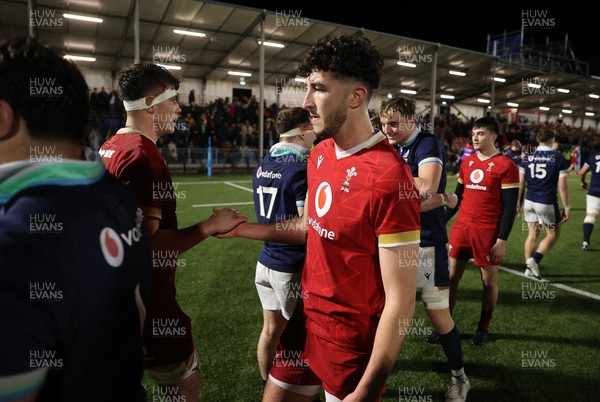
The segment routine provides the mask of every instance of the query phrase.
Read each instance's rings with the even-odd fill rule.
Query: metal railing
[[[255,148],[210,148],[212,153],[211,162],[211,167],[213,171],[235,171],[248,172],[253,171],[258,163],[259,154],[259,150]],[[186,148],[183,147],[171,149],[163,146],[160,150],[170,170],[174,171],[193,172],[204,172],[208,170],[208,156],[209,148]]]

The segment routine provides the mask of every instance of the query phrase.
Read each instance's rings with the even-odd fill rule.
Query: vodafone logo
[[[124,247],[120,238],[116,231],[109,227],[105,227],[100,234],[100,243],[103,254],[108,264],[113,267],[118,267],[122,264],[124,257]]]
[[[484,174],[482,170],[480,169],[476,169],[471,172],[470,177],[471,182],[476,184],[480,183],[483,179],[484,178]]]
[[[262,178],[271,179],[275,179],[280,180],[282,177],[282,173],[267,170],[265,171],[262,170],[262,166],[259,166],[256,172],[256,178],[258,179]]]
[[[328,182],[323,182],[318,186],[314,199],[316,210],[318,217],[324,216],[329,210],[331,206],[332,202],[332,192],[331,187]]]

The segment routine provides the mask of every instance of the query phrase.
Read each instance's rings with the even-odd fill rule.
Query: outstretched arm
[[[144,218],[145,225],[151,240],[151,246],[152,250],[164,250],[175,251],[179,253],[186,251],[207,238],[214,235],[230,231],[242,222],[246,222],[247,218],[239,211],[231,208],[226,208],[222,210],[213,209],[214,213],[207,219],[196,224],[183,229],[159,229],[160,220],[154,217],[146,216]]]
[[[215,237],[221,239],[240,237],[253,240],[268,241],[289,244],[305,244],[307,235],[307,226],[304,218],[302,217],[281,222],[268,224],[263,224],[247,222],[242,223],[229,232],[217,234]]]
[[[238,237],[254,240],[267,241],[290,244],[305,244],[306,242],[308,223],[308,217],[304,207],[301,212],[299,208],[300,217],[276,223],[264,224],[245,222],[233,227],[230,231],[220,232],[214,236],[220,239]],[[306,207],[308,200],[308,194],[304,204]]]

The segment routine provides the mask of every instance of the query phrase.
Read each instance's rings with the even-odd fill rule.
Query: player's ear
[[[360,107],[366,100],[367,94],[367,89],[363,86],[355,86],[352,91],[350,99],[350,105],[349,105],[352,109]]]
[[[17,131],[18,127],[18,119],[12,107],[8,102],[4,100],[0,100],[0,140],[3,140],[9,138]]]
[[[412,116],[407,117],[407,120],[409,124],[409,127],[414,128],[416,125],[416,116],[414,115],[410,115]]]

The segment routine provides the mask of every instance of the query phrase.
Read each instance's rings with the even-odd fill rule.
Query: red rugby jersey
[[[331,139],[322,142],[310,153],[308,171],[308,226],[307,253],[302,282],[306,297],[304,301],[308,330],[339,345],[359,351],[370,351],[385,299],[379,263],[379,247],[390,247],[420,243],[420,229],[419,194],[408,165],[388,143],[385,136],[379,132],[365,142],[347,151],[339,151]]]

